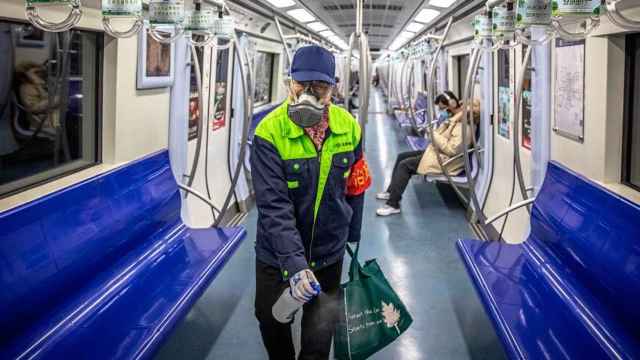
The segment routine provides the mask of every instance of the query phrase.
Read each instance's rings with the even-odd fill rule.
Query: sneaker
[[[381,192],[376,195],[376,199],[381,200],[389,200],[390,198],[390,193],[386,192]]]
[[[399,208],[395,208],[388,205],[385,205],[377,210],[376,213],[379,216],[387,216],[401,213],[401,211]]]

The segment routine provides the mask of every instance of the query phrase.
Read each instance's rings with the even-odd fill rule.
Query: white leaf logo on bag
[[[384,318],[385,323],[389,328],[394,327],[397,331],[400,335],[400,331],[397,325],[400,319],[400,312],[394,307],[393,303],[386,304],[382,300],[382,314]]]

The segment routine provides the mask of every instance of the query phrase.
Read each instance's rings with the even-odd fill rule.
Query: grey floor
[[[426,183],[416,177],[409,186],[402,203],[402,214],[387,218],[376,218],[375,209],[382,204],[375,200],[375,193],[383,189],[389,179],[396,154],[407,149],[402,132],[394,121],[385,115],[383,101],[379,93],[373,93],[370,120],[367,130],[366,154],[374,177],[374,184],[366,199],[361,252],[362,259],[376,258],[393,287],[400,295],[415,320],[410,329],[397,340],[372,358],[402,360],[425,359],[505,359],[504,354],[493,329],[482,308],[455,249],[455,242],[458,238],[473,237],[464,216],[464,211],[457,202],[454,193],[446,186]],[[253,312],[253,300],[255,288],[253,247],[255,236],[256,210],[250,213],[246,223],[248,238],[157,355],[157,359],[200,359],[251,360],[267,359]]]

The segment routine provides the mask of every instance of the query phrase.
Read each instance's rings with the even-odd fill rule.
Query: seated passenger
[[[332,88],[332,102],[335,104],[343,104],[344,102],[344,97],[341,90],[342,84],[340,78],[336,76],[335,79],[335,84]]]
[[[430,144],[425,151],[414,151],[401,153],[397,157],[389,186],[385,192],[377,194],[377,199],[386,200],[386,204],[377,210],[378,216],[386,216],[400,213],[400,202],[403,194],[412,176],[417,174],[424,175],[433,175],[442,173],[433,144]],[[446,91],[437,97],[435,102],[440,110],[440,115],[448,118],[434,130],[432,141],[436,143],[442,154],[441,158],[443,162],[461,153],[463,148],[462,128],[461,124],[463,112],[462,105],[456,96],[450,91]],[[464,159],[460,158],[447,166],[447,170],[450,175],[456,175],[463,171]],[[473,105],[474,119],[479,118],[479,101],[475,100]]]
[[[55,133],[54,129],[59,126],[59,114],[55,110],[57,105],[50,103],[49,94],[46,85],[46,70],[45,66],[32,62],[23,62],[16,67],[16,77],[18,101],[28,113],[29,127],[32,130],[42,129],[44,133],[51,132]],[[57,97],[54,101],[58,101]]]

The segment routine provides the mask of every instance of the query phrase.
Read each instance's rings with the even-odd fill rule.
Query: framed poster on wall
[[[585,81],[584,77],[585,71],[585,41],[568,41],[560,39],[556,39],[555,54],[555,81],[554,88],[555,94],[554,119],[554,132],[560,135],[579,142],[584,142],[584,107]]]
[[[145,25],[138,35],[137,83],[136,84],[138,90],[168,87],[172,85],[174,80],[174,76],[175,48],[174,44],[164,44],[159,42],[149,35],[147,25]]]

